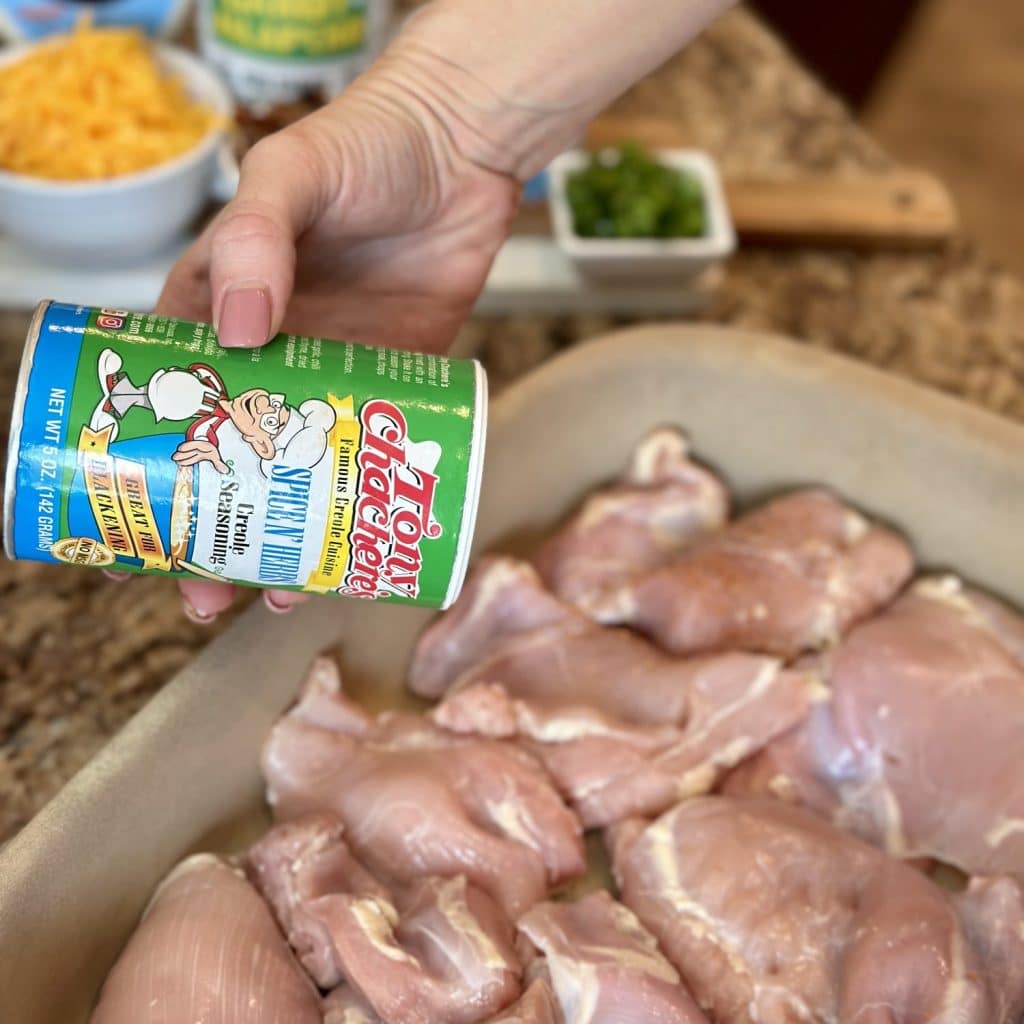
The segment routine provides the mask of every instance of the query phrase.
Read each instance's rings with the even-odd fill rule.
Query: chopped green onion
[[[621,147],[606,149],[592,156],[586,167],[569,175],[566,188],[576,235],[589,238],[677,238],[700,237],[705,234],[705,206],[700,182],[691,174],[662,164],[636,143],[625,143]]]

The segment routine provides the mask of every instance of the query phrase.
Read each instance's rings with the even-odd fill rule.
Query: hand
[[[171,272],[157,311],[188,319],[213,320],[223,346],[259,346],[278,331],[440,352],[450,343],[481,289],[516,208],[521,184],[576,138],[587,121],[638,78],[668,58],[732,0],[649,0],[642,18],[635,17],[635,0],[560,0],[520,0],[512,5],[486,0],[437,0],[421,6],[386,52],[332,104],[255,146],[243,162],[238,195]],[[225,584],[184,584],[186,605],[195,619],[208,621],[231,602],[232,588]],[[266,591],[270,607],[285,611],[297,596]]]
[[[230,470],[222,460],[218,450],[211,442],[204,440],[187,440],[180,444],[171,458],[181,466],[192,466],[204,461],[210,462],[219,473],[224,474]]]
[[[238,194],[171,271],[156,311],[162,314],[215,322],[223,346],[259,346],[280,329],[295,333],[443,352],[470,311],[517,207],[520,185],[513,176],[490,169],[464,156],[440,114],[423,97],[431,92],[417,83],[422,74],[402,59],[384,59],[332,104],[256,145],[243,161]],[[190,580],[181,583],[187,613],[196,621],[208,622],[231,603],[234,588],[227,584]],[[264,593],[270,608],[281,612],[306,596],[285,590]]]
[[[158,313],[214,322],[222,345],[233,347],[259,346],[280,330],[388,346],[440,352],[446,349],[477,298],[518,205],[519,182],[463,157],[437,113],[424,101],[401,61],[386,61],[323,109],[256,144],[243,161],[237,195],[172,270],[158,304]]]

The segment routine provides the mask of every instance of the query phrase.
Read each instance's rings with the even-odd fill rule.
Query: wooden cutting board
[[[799,175],[769,178],[725,176],[723,183],[736,230],[743,240],[873,247],[930,247],[943,244],[957,232],[958,218],[951,196],[942,182],[927,172],[911,169],[897,169],[887,173],[848,175]],[[632,138],[651,149],[684,147],[691,143],[680,125],[667,119],[603,117],[592,123],[582,144],[595,150]],[[550,226],[546,204],[526,204],[516,222],[515,233],[549,234]]]

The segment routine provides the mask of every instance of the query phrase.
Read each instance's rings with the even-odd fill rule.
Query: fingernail
[[[107,570],[102,570],[103,574],[108,578],[116,582],[123,582],[131,578],[131,573]]]
[[[227,292],[222,302],[217,327],[218,340],[223,347],[251,348],[262,345],[269,339],[271,316],[271,305],[268,289],[260,287],[239,287]]]
[[[203,626],[211,624],[217,617],[217,613],[205,613],[199,612],[188,600],[183,600],[182,604],[185,617],[195,624]]]
[[[309,599],[307,594],[293,594],[286,603],[269,591],[263,591],[263,598],[264,602],[269,609],[276,614],[289,614],[296,605],[304,602]]]

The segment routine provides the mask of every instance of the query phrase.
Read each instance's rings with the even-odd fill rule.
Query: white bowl
[[[595,276],[621,278],[654,277],[688,279],[729,256],[736,248],[736,237],[715,163],[706,152],[687,149],[659,150],[654,154],[662,164],[690,173],[700,182],[705,204],[705,234],[698,238],[662,239],[610,239],[581,237],[573,230],[573,217],[566,191],[568,177],[588,164],[591,154],[581,151],[571,151],[558,156],[548,168],[549,184],[548,200],[556,241],[582,272]]]
[[[224,130],[213,129],[185,154],[149,169],[108,179],[76,182],[53,181],[0,170],[0,230],[50,260],[66,264],[125,265],[163,249],[181,236],[212,197],[228,198],[238,174]],[[189,93],[227,119],[234,113],[231,97],[219,78],[192,53],[166,44],[153,44],[161,66],[182,79]],[[15,47],[0,58],[0,65],[22,58],[32,47]]]

